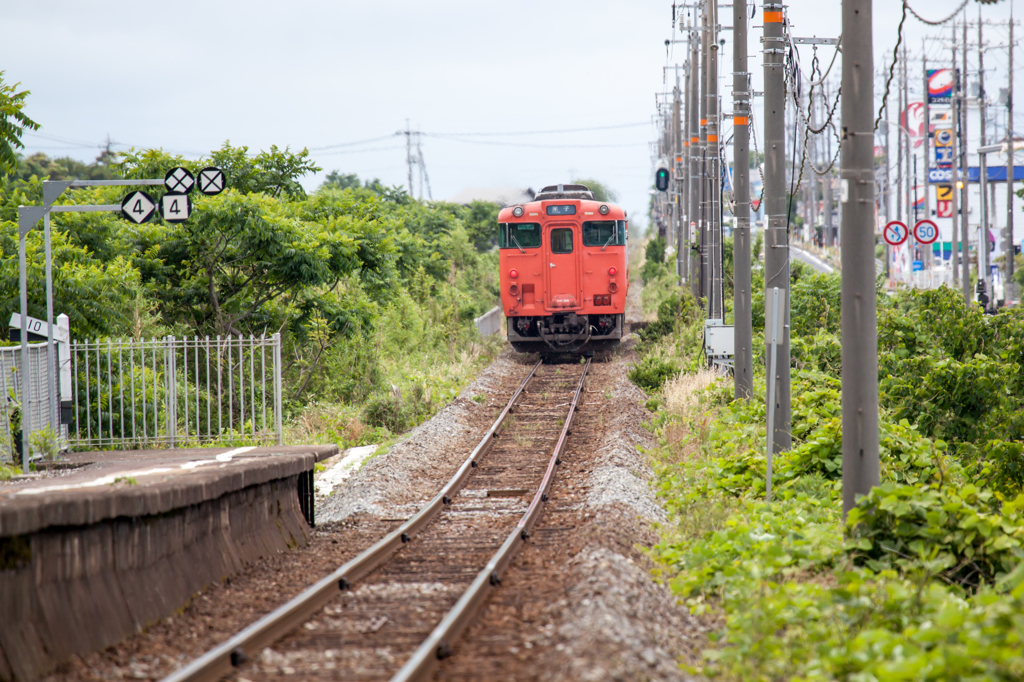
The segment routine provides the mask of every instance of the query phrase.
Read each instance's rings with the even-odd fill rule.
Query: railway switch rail
[[[347,656],[348,675],[358,679],[378,679],[389,676],[382,669],[399,670],[390,678],[394,681],[425,680],[431,676],[440,660],[451,655],[456,641],[479,611],[541,516],[571,431],[591,362],[590,357],[581,365],[542,366],[543,360],[532,367],[489,429],[449,481],[422,509],[366,550],[289,601],[167,677],[163,682],[216,681],[256,660],[264,648],[279,642],[283,645]],[[433,608],[442,608],[429,635],[407,643],[404,665],[378,646],[362,645],[370,653],[353,654],[352,638],[379,630],[390,622],[378,594],[396,592],[401,595],[390,599],[408,610],[417,593],[436,591]],[[396,626],[386,641],[389,647],[417,637],[417,622],[430,615],[431,607],[419,607],[392,618]],[[488,483],[497,503],[508,497],[508,505],[482,509],[459,497],[471,476]],[[452,606],[438,606],[451,585],[466,582],[470,582]],[[337,626],[349,611],[352,618],[371,615],[368,627]],[[517,511],[515,503],[532,490],[531,501],[513,525],[507,519]],[[353,604],[332,609],[328,605],[341,595],[353,595]],[[554,441],[546,460],[536,454],[535,444]],[[312,671],[331,674],[333,662],[311,664]],[[373,592],[356,600],[356,584]],[[566,369],[582,369],[577,378],[561,373]],[[574,387],[566,412],[565,390]],[[412,542],[423,533],[428,547]],[[493,457],[487,458],[498,442],[504,446]],[[321,621],[336,625],[331,631]],[[313,620],[322,611],[330,614]]]

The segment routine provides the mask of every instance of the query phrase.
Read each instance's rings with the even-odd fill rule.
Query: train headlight
[[[509,273],[509,277],[515,280],[518,276],[518,271],[515,269],[510,269]]]
[[[617,273],[617,269],[614,267],[610,267],[608,271],[609,276],[615,276]]]
[[[517,284],[513,283],[509,288],[509,292],[511,296],[516,297],[519,295],[519,288]]]
[[[522,216],[524,212],[524,210],[521,206],[517,206],[512,210],[513,216],[517,217],[517,218]]]
[[[602,215],[607,215],[610,211],[609,207],[606,205],[602,204],[599,208],[599,213]]]

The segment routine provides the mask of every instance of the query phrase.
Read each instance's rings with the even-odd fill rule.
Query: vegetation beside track
[[[332,172],[319,190],[307,194],[299,180],[319,169],[305,150],[297,152],[275,148],[256,154],[227,143],[206,157],[192,160],[149,149],[117,157],[106,152],[91,165],[37,155],[21,162],[17,171],[0,180],[0,316],[9,316],[18,306],[17,205],[41,204],[43,178],[154,178],[179,165],[196,172],[209,164],[225,169],[229,188],[219,196],[192,195],[194,210],[188,222],[173,225],[159,219],[136,226],[111,213],[53,214],[55,310],[68,313],[74,338],[122,338],[282,334],[286,439],[293,442],[335,442],[342,446],[381,442],[427,418],[451,399],[503,346],[497,339],[481,340],[472,320],[497,303],[496,204],[476,201],[468,206],[415,200],[402,189],[384,187],[380,182]],[[29,315],[45,318],[42,229],[28,235]],[[113,204],[131,188],[97,188],[67,190],[59,203]],[[158,201],[164,188],[145,187]]]
[[[717,624],[703,660],[689,664],[712,678],[743,680],[1009,680],[1024,677],[1024,375],[1024,317],[1019,309],[986,317],[949,289],[878,297],[880,410],[882,484],[861,500],[844,525],[841,510],[841,419],[838,275],[817,275],[794,269],[792,293],[793,401],[793,449],[774,458],[773,501],[766,504],[764,373],[760,369],[752,401],[732,401],[732,382],[706,373],[700,351],[702,319],[694,300],[667,287],[647,304],[658,310],[658,320],[643,331],[633,379],[651,395],[658,491],[671,515],[654,553],[662,577],[695,613]],[[763,348],[763,276],[754,264],[754,348]],[[659,265],[644,269],[657,290]]]

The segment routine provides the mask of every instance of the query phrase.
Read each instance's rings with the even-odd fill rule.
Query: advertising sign
[[[919,102],[913,102],[908,105],[906,109],[901,115],[901,123],[908,131],[914,147],[918,147],[923,143],[925,124],[924,120],[923,103]]]
[[[953,82],[953,73],[952,69],[928,69],[928,99],[929,103],[950,103],[952,98]]]

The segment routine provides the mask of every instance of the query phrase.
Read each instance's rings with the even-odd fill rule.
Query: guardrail
[[[498,333],[501,329],[501,323],[502,315],[500,306],[495,306],[481,316],[474,319],[474,322],[481,336],[486,337]]]

